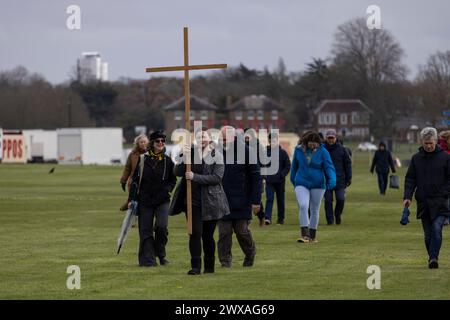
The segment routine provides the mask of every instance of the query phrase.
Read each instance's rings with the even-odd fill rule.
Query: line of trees
[[[407,80],[408,68],[403,64],[404,52],[399,43],[387,29],[369,30],[363,18],[351,20],[339,26],[335,33],[329,58],[312,58],[302,72],[288,72],[282,57],[273,71],[267,69],[259,70],[249,68],[243,64],[205,76],[199,76],[191,79],[191,93],[206,98],[219,107],[218,117],[223,116],[227,105],[247,95],[254,94],[263,94],[280,102],[286,109],[288,130],[299,131],[308,127],[311,122],[311,111],[324,99],[361,99],[374,111],[371,117],[371,130],[376,136],[393,134],[397,120],[414,115],[429,120],[432,125],[439,125],[444,109],[450,109],[450,51],[434,53],[420,68],[418,76],[412,81]],[[79,82],[74,76],[69,83],[53,86],[40,75],[31,74],[22,66],[12,70],[0,72],[0,126],[6,128],[49,128],[72,126],[120,126],[124,128],[127,137],[132,138],[135,125],[145,125],[149,128],[164,128],[162,108],[183,95],[183,81],[179,78],[152,78],[148,80],[139,80],[122,78],[115,82]]]

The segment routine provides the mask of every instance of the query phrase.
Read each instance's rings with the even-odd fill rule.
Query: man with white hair
[[[226,126],[221,129],[221,134],[223,150],[223,157],[225,161],[225,169],[222,180],[224,190],[229,204],[230,214],[223,217],[218,223],[219,230],[218,253],[222,267],[231,267],[232,263],[232,235],[234,231],[239,244],[245,256],[243,264],[244,268],[253,266],[256,252],[256,246],[251,233],[249,226],[253,214],[257,214],[260,210],[262,182],[259,163],[250,161],[250,150],[243,140],[239,139],[234,128],[229,126]]]
[[[417,203],[417,218],[421,219],[423,228],[426,248],[429,256],[428,265],[430,269],[436,269],[439,267],[438,263],[439,253],[442,242],[442,229],[445,221],[450,215],[450,155],[443,151],[441,147],[437,145],[438,139],[436,128],[427,127],[422,130],[420,134],[422,145],[419,149],[419,152],[413,155],[405,179],[404,206],[409,208],[414,192]]]

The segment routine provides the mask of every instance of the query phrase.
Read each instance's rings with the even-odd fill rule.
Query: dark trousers
[[[218,251],[219,259],[222,265],[226,265],[230,266],[232,261],[232,235],[234,230],[236,234],[237,239],[240,246],[245,255],[246,259],[252,260],[256,253],[256,247],[249,226],[251,220],[220,220],[218,223],[219,228],[219,232]]]
[[[192,211],[192,234],[189,238],[189,248],[191,256],[191,268],[201,270],[201,263],[202,243],[203,241],[204,263],[204,270],[214,271],[215,255],[215,247],[214,232],[217,224],[217,220],[206,221],[202,221],[202,214],[201,207],[197,206],[193,206]]]
[[[285,215],[285,183],[276,183],[274,184],[270,183],[266,183],[266,202],[265,215],[266,219],[271,220],[272,218],[272,211],[274,202],[275,194],[277,201],[277,208],[278,212],[277,221],[284,221]]]
[[[444,225],[446,218],[445,216],[438,216],[433,220],[431,220],[430,216],[427,214],[421,217],[424,234],[425,245],[430,259],[438,259],[441,246],[442,242],[442,229]]]
[[[147,207],[143,204],[139,203],[138,210],[138,219],[140,241],[139,244],[139,266],[151,266],[156,265],[156,261],[155,257],[164,258],[166,255],[165,247],[168,240],[168,217],[169,201],[157,207]]]
[[[377,172],[378,181],[379,191],[380,189],[380,194],[385,194],[387,186],[388,186],[388,180],[389,172],[385,173],[379,173]]]
[[[345,198],[345,189],[344,188],[340,189],[326,190],[324,197],[325,206],[325,211],[327,223],[332,223],[334,222],[334,218],[339,219],[342,214],[344,208]],[[333,194],[335,194],[336,201],[336,205],[333,211]]]

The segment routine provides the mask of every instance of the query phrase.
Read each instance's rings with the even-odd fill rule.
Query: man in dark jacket
[[[291,164],[289,157],[286,151],[279,145],[278,134],[274,134],[270,133],[268,136],[267,157],[278,156],[278,169],[275,174],[267,175],[262,176],[265,181],[266,196],[265,221],[266,225],[271,224],[272,211],[275,194],[277,199],[277,224],[284,225],[285,211],[285,178],[288,174],[290,170]],[[270,167],[271,163],[269,163],[263,167]],[[278,155],[274,154],[278,152]]]
[[[391,168],[393,174],[396,172],[394,164],[391,153],[388,149],[387,151],[386,143],[382,141],[379,144],[379,149],[375,152],[372,163],[370,171],[373,175],[374,168],[376,167],[376,171],[378,178],[378,184],[381,195],[385,195],[386,189],[388,185],[389,168]]]
[[[325,147],[329,153],[333,162],[336,172],[336,187],[332,190],[327,190],[325,193],[325,209],[327,224],[332,225],[335,217],[336,224],[341,224],[341,216],[344,208],[345,198],[345,191],[346,187],[350,186],[352,178],[352,174],[351,159],[345,147],[338,143],[335,130],[328,130],[325,135],[326,139]],[[333,211],[333,193],[335,194],[336,200],[336,205]]]
[[[435,128],[427,127],[422,130],[420,134],[422,141],[422,147],[419,148],[419,152],[413,155],[405,178],[404,203],[404,207],[409,207],[414,193],[417,204],[417,218],[421,219],[424,233],[425,244],[429,257],[428,265],[430,269],[434,268],[438,268],[438,259],[442,241],[442,229],[445,221],[450,215],[450,155],[443,151],[437,144],[437,132]]]
[[[232,259],[232,235],[234,231],[245,257],[243,265],[248,267],[253,265],[256,252],[256,247],[249,226],[252,217],[252,213],[255,214],[260,210],[261,196],[261,182],[260,167],[256,161],[250,161],[249,147],[245,145],[244,141],[236,138],[234,128],[227,126],[221,129],[223,144],[223,156],[225,163],[225,170],[222,181],[224,190],[227,197],[231,213],[218,222],[219,230],[218,251],[219,259],[223,267],[231,267]]]
[[[262,165],[262,162],[267,163],[267,156],[263,150],[265,151],[257,136],[256,130],[252,128],[245,128],[242,135],[236,131],[237,140],[241,139],[239,138],[244,139],[245,143],[249,148],[250,157],[250,161],[254,161],[256,160],[261,169]],[[260,206],[260,210],[256,214],[259,220],[259,225],[263,227],[266,223],[264,207],[261,200]],[[261,193],[264,193],[263,187],[261,187]]]

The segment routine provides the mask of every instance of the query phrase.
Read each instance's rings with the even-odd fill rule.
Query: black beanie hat
[[[162,130],[157,130],[153,132],[152,132],[149,138],[154,141],[155,140],[159,138],[167,139],[166,138],[166,136]]]

